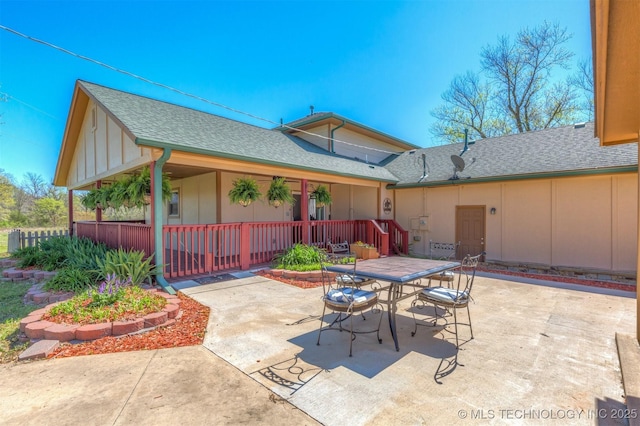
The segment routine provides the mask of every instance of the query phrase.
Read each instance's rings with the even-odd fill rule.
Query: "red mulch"
[[[491,269],[479,265],[478,270],[484,272],[535,279],[581,285],[619,290],[632,292],[636,292],[636,287],[631,284],[627,284],[605,281],[591,280],[565,276],[541,274],[536,274],[512,271]],[[269,273],[269,270],[259,270],[256,274],[275,280],[302,288],[315,288],[321,286],[322,282],[311,282],[275,276]]]
[[[594,287],[605,288],[626,291],[633,292],[637,291],[635,285],[606,281],[592,280],[565,276],[544,274],[536,274],[521,272],[501,270],[497,270],[479,266],[478,269],[480,271],[497,274],[522,277],[526,278],[557,282],[582,285]]]
[[[290,278],[284,278],[280,276],[275,276],[270,273],[269,270],[260,270],[255,272],[255,274],[274,280],[278,281],[295,286],[301,288],[305,289],[310,288],[314,288],[322,286],[322,282],[311,282],[303,280],[298,280]]]
[[[210,310],[211,309],[182,294],[177,293],[181,300],[180,307],[182,314],[173,325],[159,328],[141,334],[118,337],[110,336],[95,340],[77,344],[62,343],[48,358],[57,358],[86,355],[145,350],[151,350],[176,347],[197,345],[202,344],[207,326]]]

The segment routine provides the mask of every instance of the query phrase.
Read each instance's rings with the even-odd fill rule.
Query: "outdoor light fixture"
[[[490,214],[493,215],[495,215],[497,210],[495,209],[497,208],[493,207],[490,210]]]

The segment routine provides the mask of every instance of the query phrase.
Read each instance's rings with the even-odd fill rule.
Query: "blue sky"
[[[455,75],[479,68],[479,54],[483,46],[495,43],[499,35],[515,35],[520,28],[539,25],[545,20],[567,28],[574,36],[568,45],[578,60],[591,57],[589,0],[520,0],[308,1],[54,1],[0,1],[0,24],[22,33],[141,76],[272,121],[292,121],[307,115],[312,104],[317,112],[329,110],[422,147],[432,145],[429,128],[433,121],[430,111],[442,102],[440,97]],[[7,102],[0,102],[0,167],[19,179],[27,172],[37,172],[52,181],[76,78],[210,112],[267,128],[273,125],[162,89],[13,34],[0,29],[0,92],[8,95]]]

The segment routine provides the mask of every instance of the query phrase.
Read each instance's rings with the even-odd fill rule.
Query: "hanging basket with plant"
[[[98,201],[97,199],[98,197],[98,189],[91,189],[80,199],[82,206],[89,210],[96,210]]]
[[[290,188],[285,182],[285,177],[274,177],[267,192],[266,197],[270,205],[276,208],[285,203],[293,204],[295,200],[293,196]]]
[[[312,193],[312,196],[315,198],[317,207],[322,207],[322,206],[331,204],[332,200],[331,195],[327,187],[323,185],[319,185]]]
[[[239,204],[245,207],[258,200],[262,195],[259,189],[257,181],[252,178],[239,178],[233,181],[233,186],[228,194],[231,204]]]
[[[145,166],[140,173],[132,176],[127,181],[128,205],[140,207],[151,203],[151,174],[149,166]],[[161,185],[162,185],[162,200],[167,202],[171,197],[171,184],[168,175],[163,173]]]

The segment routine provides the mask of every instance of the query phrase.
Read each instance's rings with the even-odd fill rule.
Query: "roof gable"
[[[273,130],[266,129],[185,107],[113,89],[80,80],[77,85],[68,123],[72,123],[79,119],[73,106],[84,96],[89,96],[119,122],[127,133],[131,134],[138,145],[163,148],[167,147],[176,150],[220,157],[322,172],[394,183],[398,179],[384,168],[345,158],[325,151],[302,139]],[[73,135],[65,133],[64,147]]]

